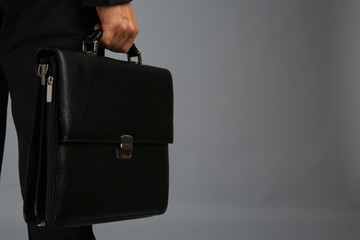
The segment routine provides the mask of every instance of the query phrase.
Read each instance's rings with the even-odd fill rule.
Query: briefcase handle
[[[92,33],[84,38],[83,42],[82,51],[86,53],[97,55],[98,51],[98,49],[99,41],[103,33],[102,29],[98,29],[100,30],[96,30]],[[141,53],[134,44],[133,44],[127,54],[128,60],[129,62],[134,63],[141,64],[142,62],[142,57]],[[137,57],[139,61],[135,62],[134,62],[130,59],[133,57]],[[92,51],[88,51],[88,46],[93,46],[93,50]]]

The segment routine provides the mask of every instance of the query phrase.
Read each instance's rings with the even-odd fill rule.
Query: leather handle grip
[[[100,30],[96,30],[92,33],[84,38],[84,44],[87,46],[93,45],[95,41],[99,41],[101,38],[103,33],[102,29],[98,29]],[[140,52],[135,45],[134,43],[130,49],[127,54],[128,56],[128,58],[135,57],[139,57],[139,56],[141,53]]]

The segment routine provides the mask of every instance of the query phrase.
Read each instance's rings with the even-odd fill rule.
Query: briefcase
[[[24,218],[27,223],[43,226],[69,227],[147,217],[165,213],[168,204],[169,170],[168,144],[173,142],[173,88],[171,75],[168,70],[142,64],[140,52],[133,46],[128,62],[96,55],[97,38],[92,45],[94,50],[88,51],[88,41],[84,41],[83,52],[52,48],[40,48],[36,56],[36,71],[39,77],[39,86],[29,160],[29,164],[24,199]],[[131,61],[135,57],[139,57],[137,62]]]

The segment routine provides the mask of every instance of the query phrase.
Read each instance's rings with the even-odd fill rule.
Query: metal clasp
[[[142,56],[140,51],[139,50],[137,54],[138,61],[137,62],[133,62],[131,59],[132,57],[128,55],[128,56],[127,59],[128,57],[128,62],[138,64],[140,64],[141,66],[142,62]]]
[[[121,160],[126,160],[131,158],[132,157],[133,149],[133,137],[130,135],[125,135],[121,136],[121,143],[119,147],[120,148],[116,148],[116,157]]]
[[[87,45],[86,45],[84,40],[82,46],[82,50],[84,53],[91,54],[92,54],[96,56],[98,53],[99,42],[96,39],[93,43],[93,49],[92,51],[88,51],[87,49]]]

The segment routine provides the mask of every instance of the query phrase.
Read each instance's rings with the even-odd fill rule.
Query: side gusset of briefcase
[[[26,222],[40,226],[49,225],[60,227],[68,227],[146,217],[164,213],[168,209],[169,169],[168,144],[173,142],[173,94],[172,77],[168,70],[85,53],[54,48],[39,49],[37,56],[37,70],[39,78],[39,87],[31,148],[24,206],[24,215]]]

